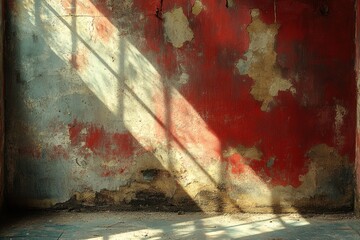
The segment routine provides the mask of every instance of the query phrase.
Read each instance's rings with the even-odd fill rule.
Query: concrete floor
[[[321,240],[332,239],[360,239],[360,220],[356,219],[351,215],[326,215],[307,217],[295,214],[287,215],[274,215],[266,214],[262,215],[246,214],[222,215],[207,215],[203,213],[188,213],[180,214],[174,213],[130,212],[98,212],[88,213],[66,212],[46,212],[44,213],[35,213],[6,221],[3,225],[0,232],[0,239],[79,239],[100,240],[123,239],[232,239],[265,240],[298,240],[317,239]]]

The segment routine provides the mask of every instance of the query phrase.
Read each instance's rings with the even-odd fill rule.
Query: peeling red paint
[[[134,154],[134,150],[133,141],[130,133],[112,133],[106,132],[104,128],[93,125],[95,124],[79,123],[76,119],[68,126],[69,130],[69,137],[72,145],[79,147],[84,155],[84,157],[88,157],[87,149],[97,156],[101,157],[105,160],[116,160],[120,161],[125,159],[129,159]]]
[[[354,2],[349,0],[343,2],[341,11],[337,6],[337,1],[328,1],[329,16],[321,12],[321,4],[310,1],[277,1],[277,10],[275,14],[273,2],[262,0],[236,2],[235,8],[227,9],[222,1],[209,0],[203,2],[205,8],[200,15],[195,17],[190,13],[185,14],[189,19],[190,27],[194,33],[194,39],[180,49],[175,49],[163,39],[162,21],[155,17],[146,18],[145,35],[147,46],[145,51],[164,52],[158,55],[158,61],[163,77],[171,77],[177,72],[179,61],[177,56],[182,56],[181,61],[190,77],[189,82],[181,88],[181,93],[200,116],[206,116],[205,122],[220,141],[223,149],[230,145],[234,146],[238,144],[253,145],[260,142],[264,153],[262,161],[253,161],[249,164],[255,172],[265,180],[271,179],[271,185],[293,186],[297,187],[301,185],[300,177],[307,173],[309,160],[305,155],[312,146],[322,143],[337,147],[340,153],[348,156],[350,161],[354,161],[355,98],[356,92],[355,77],[353,69],[354,61],[354,46],[350,43],[343,47],[343,43],[353,42],[354,20],[353,12]],[[276,39],[277,61],[281,68],[283,77],[289,78],[298,92],[294,95],[280,93],[271,112],[265,113],[260,110],[260,104],[251,97],[250,92],[252,80],[245,76],[240,76],[234,69],[234,64],[249,48],[249,37],[246,28],[251,23],[250,10],[254,8],[259,8],[261,20],[268,24],[273,24],[276,15],[277,22],[280,26]],[[345,115],[342,133],[345,137],[344,146],[338,146],[335,140],[334,119],[333,107],[339,99],[350,114]],[[135,0],[134,5],[143,12],[155,11],[156,7],[153,3]],[[157,111],[159,118],[168,112],[182,107],[173,99],[168,99],[169,107]],[[189,142],[189,136],[182,136],[171,122],[171,133],[182,142]],[[163,12],[174,9],[174,2],[164,2]],[[175,6],[187,9],[187,1],[178,0]],[[276,161],[272,168],[265,166],[269,159],[275,157]]]
[[[240,154],[236,153],[226,159],[230,165],[231,167],[231,172],[234,174],[240,174],[244,172],[246,164],[245,165],[243,157]]]
[[[77,122],[76,118],[72,123],[68,125],[69,130],[69,134],[70,140],[72,145],[78,145],[80,140],[79,137],[80,133],[83,128],[83,125]]]
[[[64,28],[74,27],[64,23],[87,17],[76,28],[87,27],[76,33],[78,46],[91,49],[92,56],[98,58],[99,67],[115,75],[120,74],[112,100],[118,104],[118,110],[98,118],[99,124],[89,122],[101,107],[104,114],[106,106],[94,104],[94,112],[88,115],[82,105],[76,106],[70,115],[65,117],[56,112],[57,118],[46,112],[47,118],[39,118],[40,110],[44,110],[43,97],[30,86],[38,86],[38,81],[31,81],[31,85],[21,83],[30,81],[29,77],[50,81],[46,68],[42,72],[25,70],[22,60],[10,72],[15,88],[26,95],[27,101],[7,101],[17,103],[22,111],[31,107],[29,113],[13,111],[11,106],[9,112],[16,121],[32,122],[31,131],[18,130],[9,121],[9,126],[16,129],[16,134],[10,135],[9,139],[22,146],[21,134],[25,132],[38,141],[37,130],[63,133],[63,121],[68,121],[68,116],[78,116],[67,126],[71,146],[56,145],[64,139],[55,138],[55,146],[29,142],[25,147],[8,147],[20,163],[22,158],[54,160],[76,156],[80,174],[95,172],[103,177],[111,177],[138,170],[143,159],[152,163],[158,158],[164,168],[163,151],[175,156],[171,161],[182,161],[184,169],[191,158],[198,166],[195,171],[203,171],[211,183],[214,176],[229,185],[224,188],[234,189],[238,182],[231,182],[237,175],[255,177],[260,185],[275,195],[276,191],[272,186],[290,186],[291,192],[308,194],[304,198],[313,200],[313,195],[303,191],[306,177],[318,184],[317,177],[338,176],[343,174],[327,175],[310,168],[315,161],[306,154],[317,145],[325,146],[342,159],[351,162],[344,173],[350,172],[355,157],[354,148],[359,152],[359,134],[356,130],[356,86],[354,66],[354,30],[359,21],[354,21],[354,0],[332,1],[303,0],[299,1],[277,0],[275,9],[274,1],[262,0],[235,1],[234,7],[226,8],[226,1],[202,0],[203,8],[200,15],[194,16],[191,11],[192,1],[185,0],[165,1],[161,10],[165,13],[181,7],[194,37],[176,49],[164,36],[164,19],[155,15],[161,1],[132,0],[125,2],[133,4],[128,14],[120,1],[98,0],[60,0],[65,12],[54,5],[59,14],[60,25]],[[251,94],[254,79],[249,76],[239,74],[236,64],[240,59],[245,59],[254,38],[249,36],[249,27],[254,21],[250,13],[258,8],[260,22],[270,25],[276,24],[275,41],[268,57],[275,56],[278,75],[290,82],[296,91],[276,94],[268,112],[261,111],[261,105]],[[26,31],[20,26],[32,26],[16,16],[17,7],[27,17],[27,6],[8,1],[9,9],[15,17],[8,22],[14,25],[14,34],[8,35],[15,42],[31,40],[31,33],[39,31],[43,34],[41,40],[49,46],[29,50],[30,43],[18,45],[20,56],[15,62],[43,53],[50,54],[52,60],[64,59],[73,53],[67,63],[80,72],[88,65],[88,55],[77,48],[63,57],[49,42],[48,29],[34,26],[34,31]],[[54,106],[65,108],[69,102],[77,103],[78,97],[89,99],[88,104],[97,103],[99,96],[107,94],[105,86],[108,75],[104,74],[104,84],[94,85],[104,92],[86,91],[86,95],[76,89],[55,99]],[[257,160],[248,159],[238,153],[226,155],[227,149],[234,149],[238,146],[256,146],[262,154]],[[175,178],[194,199],[201,194],[188,191],[192,186],[197,192],[196,184],[183,183],[189,172],[169,167],[169,174]],[[111,46],[117,49],[116,33],[125,41],[124,47],[135,51],[130,55],[110,56],[115,64],[107,64]],[[346,179],[329,181],[329,186],[323,186],[329,195],[320,197],[320,201],[329,196],[335,201],[328,189],[333,189],[346,197],[353,197],[347,187],[336,189],[338,184],[351,182],[347,175]],[[138,69],[144,59],[148,60],[160,75],[161,83],[148,79],[146,69]],[[150,121],[142,126],[151,127],[150,140],[144,136],[133,136],[142,131],[132,125],[138,120]],[[122,132],[110,132],[107,125],[114,116],[121,126],[132,130]],[[123,75],[132,74],[137,75],[141,72],[147,81],[144,87]],[[345,109],[340,127],[335,124],[336,114],[334,110],[338,104]],[[181,83],[175,82],[182,74],[186,74],[186,81]],[[131,100],[142,107],[141,111],[137,105],[132,113]],[[86,30],[91,31],[89,36],[79,36]],[[55,128],[46,121],[52,116]],[[344,140],[342,145],[336,139],[340,136]],[[123,178],[133,182],[132,175]],[[224,164],[229,172],[220,170]],[[144,159],[136,157],[146,152]],[[314,195],[320,192],[315,185]],[[225,191],[232,196],[235,191]],[[119,59],[119,66],[112,68],[116,63]],[[9,52],[17,53],[17,48]],[[88,168],[80,168],[87,163]],[[75,82],[73,75],[71,85]],[[34,123],[39,119],[43,122]]]

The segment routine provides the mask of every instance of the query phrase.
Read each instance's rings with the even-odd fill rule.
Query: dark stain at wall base
[[[102,191],[100,192],[94,193],[95,199],[91,200],[90,203],[83,200],[80,201],[75,195],[69,200],[66,202],[57,204],[50,209],[55,210],[80,211],[96,211],[100,210],[127,211],[167,211],[176,212],[180,211],[189,212],[197,212],[201,210],[194,201],[190,198],[184,198],[180,200],[176,201],[167,197],[162,193],[151,191],[140,191],[135,194],[135,198],[128,203],[124,202],[118,203],[114,202],[114,199],[108,195],[109,191]]]
[[[348,212],[353,211],[353,204],[333,204],[320,196],[309,199],[305,199],[294,204],[293,206],[280,204],[275,204],[271,206],[256,206],[256,208],[246,209],[237,208],[230,204],[226,203],[218,193],[212,192],[202,192],[197,200],[193,200],[187,196],[177,200],[166,197],[163,193],[152,191],[140,191],[135,193],[135,198],[129,202],[114,202],[112,194],[117,194],[114,192],[102,191],[92,194],[96,197],[89,202],[85,200],[79,200],[75,195],[70,199],[63,203],[59,203],[49,209],[54,210],[79,211],[147,211],[196,212],[201,211],[209,213],[215,212],[230,213],[252,212],[253,213],[273,213],[277,214],[284,213],[300,213],[304,214],[317,213],[327,213]],[[308,203],[312,201],[312,205]]]

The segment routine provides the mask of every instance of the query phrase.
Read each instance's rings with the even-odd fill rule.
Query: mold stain
[[[348,197],[352,191],[351,190],[351,183],[352,167],[348,160],[348,157],[340,155],[336,149],[325,144],[320,144],[313,147],[307,152],[306,157],[308,157],[310,161],[307,174],[299,177],[303,184],[299,187],[298,191],[305,193],[305,196],[326,195],[335,197],[339,199]],[[336,179],[336,182],[331,180]]]
[[[276,61],[277,54],[275,51],[275,38],[278,32],[280,26],[277,24],[266,25],[260,18],[260,13],[258,9],[253,9],[251,12],[252,22],[247,28],[250,38],[250,45],[248,50],[241,59],[237,62],[236,66],[241,75],[247,75],[253,79],[254,83],[250,93],[257,101],[262,102],[261,110],[268,112],[271,110],[271,106],[275,103],[274,99],[280,91],[289,91],[293,94],[295,94],[296,90],[289,81],[285,79],[281,76],[281,72],[279,66]]]

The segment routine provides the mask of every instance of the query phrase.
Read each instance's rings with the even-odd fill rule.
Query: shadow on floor
[[[122,239],[234,239],[263,240],[330,239],[360,239],[360,223],[352,214],[320,215],[303,217],[297,214],[286,215],[260,214],[209,215],[202,213],[188,213],[184,214],[157,212],[101,212],[83,213],[58,211],[59,212],[32,212],[26,215],[13,217],[18,221],[9,221],[5,222],[0,232],[0,239],[84,239],[99,240]]]

